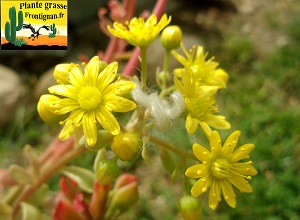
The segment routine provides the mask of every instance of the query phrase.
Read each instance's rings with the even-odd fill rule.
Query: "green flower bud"
[[[124,161],[132,161],[137,158],[140,152],[141,144],[142,146],[141,140],[138,134],[134,133],[131,133],[127,132],[129,133],[120,134],[116,136],[113,138],[113,142],[111,146],[112,151],[116,154],[117,157]]]
[[[115,219],[115,217],[121,214],[126,211],[139,200],[138,186],[137,179],[131,176],[123,178],[120,176],[123,180],[124,185],[118,185],[121,187],[115,187],[113,192],[112,195],[111,201],[109,205],[106,213],[106,217],[109,219]],[[116,181],[119,182],[119,179]]]
[[[40,116],[46,124],[51,125],[58,125],[60,121],[62,121],[66,119],[67,117],[67,115],[59,115],[55,113],[55,109],[56,111],[57,109],[54,103],[60,100],[61,99],[56,96],[48,94],[41,96],[37,106],[37,109]]]
[[[170,80],[171,76],[170,76],[169,72],[162,71],[157,74],[158,80],[162,83],[166,83]]]
[[[179,26],[175,25],[171,25],[171,26],[166,27],[162,32],[161,38],[160,38],[162,46],[166,49],[169,50],[175,49],[179,47],[182,40],[182,32]]]
[[[96,177],[99,183],[103,185],[109,184],[113,182],[119,175],[120,174],[120,170],[117,164],[116,165],[116,160],[104,160],[100,162],[99,163],[96,170]]]
[[[184,195],[180,200],[178,204],[179,210],[182,216],[185,220],[196,220],[200,219],[201,213],[201,205],[198,199],[188,195]]]

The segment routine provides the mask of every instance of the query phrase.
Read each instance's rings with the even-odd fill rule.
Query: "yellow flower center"
[[[81,108],[87,110],[91,110],[97,108],[97,107],[101,102],[101,98],[102,96],[100,91],[95,87],[90,86],[86,86],[81,88],[78,94],[78,102]]]
[[[211,169],[213,176],[219,179],[223,178],[227,178],[231,176],[230,174],[231,166],[226,159],[222,159],[218,158],[212,164]]]

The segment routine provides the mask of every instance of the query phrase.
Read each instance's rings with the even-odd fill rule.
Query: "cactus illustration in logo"
[[[18,12],[18,26],[16,23],[16,10],[14,6],[10,8],[9,9],[9,16],[10,22],[8,21],[6,22],[5,27],[5,36],[6,40],[12,43],[13,44],[15,44],[16,40],[16,31],[20,31],[22,29],[23,21],[23,12],[21,11]]]
[[[51,26],[50,24],[50,30],[53,31],[49,34],[49,38],[54,38],[56,36],[57,30],[55,27],[55,26],[54,22]]]

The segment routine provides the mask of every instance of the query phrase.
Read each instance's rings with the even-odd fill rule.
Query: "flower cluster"
[[[212,127],[219,129],[230,129],[230,123],[226,121],[224,116],[214,114],[219,110],[215,104],[215,96],[218,90],[226,87],[228,76],[226,72],[220,68],[217,68],[218,64],[212,59],[206,60],[207,53],[204,55],[203,48],[199,46],[196,51],[195,46],[188,53],[182,43],[182,49],[187,57],[186,59],[175,51],[172,52],[174,56],[185,68],[179,68],[174,70],[174,84],[184,97],[187,110],[186,126],[187,132],[191,134],[195,132],[199,124],[207,136],[210,136]]]
[[[42,119],[49,125],[64,125],[58,136],[60,140],[72,140],[58,144],[63,146],[57,155],[53,146],[40,160],[29,154],[30,166],[27,170],[16,166],[11,169],[16,182],[24,183],[24,177],[33,176],[37,178],[33,183],[41,183],[58,170],[65,176],[61,181],[62,191],[57,199],[52,217],[56,219],[114,219],[124,212],[138,200],[137,179],[134,175],[128,174],[119,176],[122,170],[119,166],[133,165],[140,156],[147,162],[151,161],[148,142],[160,150],[159,156],[166,171],[175,179],[180,173],[184,178],[185,195],[179,200],[178,207],[183,218],[187,220],[200,218],[201,212],[201,205],[198,197],[209,190],[209,207],[214,210],[223,197],[230,207],[236,207],[236,195],[232,185],[242,192],[252,192],[249,181],[257,172],[250,161],[243,161],[249,158],[249,154],[254,148],[254,144],[245,144],[235,150],[240,135],[240,131],[233,132],[222,145],[220,135],[215,129],[229,129],[231,126],[224,116],[217,114],[216,96],[219,90],[227,87],[228,75],[213,58],[209,58],[202,46],[195,46],[188,50],[183,45],[181,28],[175,25],[167,26],[171,21],[171,17],[161,13],[157,15],[153,14],[146,20],[141,17],[125,21],[115,14],[111,17],[120,18],[111,26],[107,26],[108,33],[112,34],[107,55],[94,56],[87,64],[60,64],[55,67],[54,75],[57,85],[49,87],[49,94],[41,95],[37,108]],[[179,120],[185,120],[185,127],[182,131],[198,136],[196,132],[199,126],[203,131],[210,144],[210,151],[196,142],[189,150],[176,146],[157,136],[169,129],[175,124],[181,125]],[[147,48],[159,35],[162,31],[160,41],[165,51],[163,68],[157,68],[156,77],[157,84],[149,88],[147,80]],[[119,57],[125,57],[126,47],[117,47],[127,43],[136,47],[124,69],[136,69],[140,60],[140,79],[127,72],[118,75],[118,64],[114,59],[114,52],[118,53]],[[85,152],[88,148],[96,153],[93,171],[79,167],[65,165],[73,159]],[[168,60],[172,54],[182,66],[171,70]],[[184,55],[175,51],[180,45]],[[25,198],[17,198],[16,207]],[[118,5],[117,1],[110,1],[112,7]],[[33,192],[24,189],[25,196]],[[198,179],[195,184],[187,178]],[[128,1],[126,5],[134,5],[133,1]],[[55,161],[54,167],[49,167]],[[185,169],[185,174],[179,171]]]

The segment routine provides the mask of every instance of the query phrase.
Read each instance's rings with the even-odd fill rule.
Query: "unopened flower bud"
[[[170,50],[178,48],[182,39],[182,32],[179,26],[175,25],[173,25],[166,27],[162,32],[161,39],[160,37],[161,43],[165,49]]]
[[[99,183],[103,185],[109,184],[111,183],[119,176],[120,170],[117,164],[116,165],[116,160],[102,160],[104,161],[100,161],[96,170],[96,176]]]
[[[115,188],[113,193],[112,196],[111,202],[108,208],[107,215],[108,217],[112,217],[115,213],[119,213],[120,214],[127,210],[138,201],[139,197],[138,189],[138,185],[137,181],[131,181],[131,182],[118,188]]]
[[[129,133],[120,134],[116,136],[113,138],[113,142],[111,146],[112,151],[115,153],[117,157],[124,161],[132,161],[137,158],[140,152],[141,144],[142,146],[141,140],[138,134],[127,132]]]
[[[201,213],[201,205],[198,199],[188,195],[184,195],[180,200],[178,205],[180,213],[185,220],[196,220],[200,219]]]
[[[137,176],[129,173],[125,173],[125,174],[120,175],[117,179],[114,185],[114,190],[118,190],[120,188],[129,184],[133,182],[137,182],[138,181]]]
[[[158,73],[157,76],[159,81],[163,83],[167,83],[169,81],[171,77],[169,73],[169,72],[162,71]]]
[[[46,124],[51,125],[58,125],[61,120],[62,122],[65,118],[66,120],[67,115],[59,115],[55,113],[56,107],[54,103],[61,99],[56,96],[48,94],[46,94],[41,96],[37,106],[37,109],[40,116]]]

